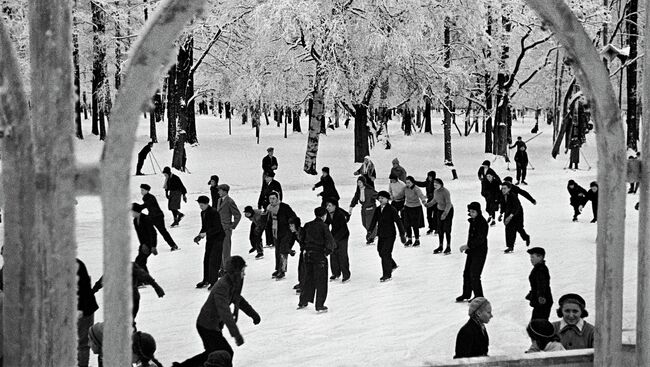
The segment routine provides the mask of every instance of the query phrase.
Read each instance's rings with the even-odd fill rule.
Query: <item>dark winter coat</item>
[[[519,186],[513,185],[512,186],[510,192],[523,197],[527,199],[530,203],[536,204],[536,200],[530,195],[530,193],[525,190],[521,189]]]
[[[326,177],[321,176],[320,181],[313,186],[316,188],[323,187],[323,191],[319,195],[324,199],[333,198],[339,201],[340,197],[336,189],[335,184],[331,176],[327,175]]]
[[[567,188],[568,193],[569,191],[570,197],[570,205],[575,206],[577,206],[584,205],[586,201],[587,191],[582,187],[576,183],[574,183],[573,188],[570,188],[568,183]]]
[[[277,217],[277,240],[276,247],[281,254],[289,254],[294,243],[294,238],[289,228],[289,219],[296,217],[296,215],[292,208],[288,204],[280,202]],[[267,207],[267,227],[272,229],[273,219],[273,215]]]
[[[470,318],[466,324],[459,330],[456,341],[455,352],[454,358],[465,358],[472,357],[487,356],[489,345],[489,337],[486,331],[479,321],[472,318]]]
[[[480,212],[476,218],[469,218],[468,221],[470,224],[468,232],[468,238],[467,243],[468,249],[465,253],[471,256],[484,257],[487,255],[488,247],[488,242],[487,235],[488,237],[489,226],[486,220]]]
[[[397,164],[391,168],[390,174],[396,176],[399,181],[405,182],[407,176],[407,172],[406,171],[401,165]]]
[[[267,208],[270,203],[268,197],[270,193],[274,191],[278,192],[280,201],[283,201],[283,196],[281,184],[275,180],[271,180],[271,183],[264,182],[262,187],[258,201],[258,208],[261,209]]]
[[[153,218],[155,217],[162,216],[164,215],[159,205],[155,196],[150,193],[146,193],[142,198],[144,207],[147,209],[149,217]]]
[[[491,182],[485,177],[482,181],[481,186],[482,189],[481,194],[486,200],[487,205],[486,210],[491,213],[493,210],[496,211],[498,207],[500,199],[502,195],[500,188],[501,184],[501,180],[495,176]]]
[[[241,219],[242,215],[235,202],[229,195],[226,195],[213,204],[217,209],[219,213],[223,228],[226,230],[230,229],[234,230],[238,224]]]
[[[519,219],[523,219],[521,203],[517,195],[510,192],[504,196],[502,193],[500,200],[500,211],[504,216],[506,218],[512,215],[511,221],[515,221]]]
[[[586,195],[585,197],[585,201],[592,201],[592,205],[598,205],[598,192],[595,192],[591,190],[588,190]]]
[[[197,325],[209,330],[217,331],[221,331],[225,324],[233,338],[241,335],[237,326],[235,317],[240,309],[247,315],[255,320],[260,317],[257,313],[241,294],[243,283],[240,275],[232,272],[227,272],[224,276],[219,278],[201,309],[197,319]],[[235,307],[235,312],[231,312],[230,306],[232,303]]]
[[[425,188],[426,192],[427,201],[430,201],[433,197],[433,196],[435,189],[434,184],[434,180],[436,177],[436,172],[431,170],[428,174],[427,178],[423,181],[416,181],[414,182],[416,186]],[[428,179],[429,176],[433,176],[431,180]]]
[[[202,225],[201,228],[200,233],[206,233],[206,237],[211,238],[218,235],[224,231],[219,213],[217,209],[209,205],[206,209],[201,212],[201,221]]]
[[[218,201],[220,197],[218,193],[218,191],[219,191],[217,186],[212,186],[210,187],[211,205],[215,207],[216,207]]]
[[[92,315],[99,307],[97,303],[91,287],[91,279],[88,273],[85,265],[81,260],[76,259],[78,267],[77,272],[77,295],[78,297],[77,310],[82,311],[84,317]]]
[[[361,202],[360,199],[360,189],[357,187],[353,198],[350,204],[350,208],[354,207],[359,203],[361,203],[361,210],[360,210],[362,221],[364,228],[369,228],[372,217],[374,214],[376,206],[377,192],[374,188],[365,185],[364,189],[365,201]]]
[[[500,178],[493,169],[488,167],[489,168],[485,169],[483,168],[485,167],[481,166],[478,171],[477,173],[479,180],[483,181],[485,177],[488,173],[492,174],[494,177],[500,181]]]
[[[518,148],[516,153],[515,154],[514,158],[515,162],[516,162],[524,167],[528,165],[528,156],[526,150],[522,150]]]
[[[404,229],[402,221],[399,216],[398,211],[391,205],[386,204],[382,210],[381,206],[376,209],[372,218],[368,232],[372,233],[377,226],[377,236],[380,238],[395,238],[397,234],[395,227],[396,224],[401,238],[404,234]]]
[[[326,223],[331,225],[331,232],[333,236],[336,241],[341,241],[345,240],[349,238],[350,234],[347,224],[350,218],[350,214],[346,211],[338,207],[337,207],[333,213],[328,213],[328,218]]]
[[[529,281],[531,289],[529,293],[526,297],[532,307],[540,306],[539,299],[541,297],[545,299],[544,305],[550,306],[553,302],[550,285],[550,276],[549,271],[544,261],[542,261],[535,265],[529,276]]]
[[[278,162],[276,156],[270,157],[267,154],[262,160],[262,167],[264,172],[270,172],[274,171],[273,166],[277,166],[276,167],[277,170]]]
[[[141,213],[139,218],[134,218],[133,223],[140,245],[145,245],[150,249],[157,246],[157,233],[150,218],[146,214]]]
[[[315,218],[315,219],[305,224],[303,228],[303,248],[307,253],[314,252],[324,255],[329,255],[336,247],[335,240],[326,223],[319,218]]]
[[[165,185],[166,194],[168,198],[168,210],[179,210],[181,206],[181,199],[183,195],[186,195],[187,191],[181,180],[178,176],[172,174],[167,181]]]

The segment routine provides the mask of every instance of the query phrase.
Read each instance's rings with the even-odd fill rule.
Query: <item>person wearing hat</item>
[[[390,173],[396,176],[398,180],[399,180],[405,183],[407,175],[407,173],[405,169],[401,166],[399,161],[397,157],[392,160],[392,167]]]
[[[230,257],[231,255],[231,242],[232,232],[237,226],[241,219],[241,213],[233,199],[229,195],[230,186],[226,184],[220,184],[218,187],[219,200],[215,203],[213,202],[219,214],[224,232],[225,232],[222,249],[222,259],[220,272],[223,272],[223,266]]]
[[[526,298],[533,309],[531,319],[543,319],[548,320],[553,301],[550,285],[550,277],[549,270],[545,262],[545,250],[540,247],[533,247],[527,251],[530,255],[530,262],[534,266],[529,276],[529,281],[531,289]]]
[[[315,307],[317,312],[327,312],[328,308],[324,305],[327,295],[328,288],[327,273],[328,275],[327,257],[332,251],[337,246],[333,236],[325,222],[328,216],[328,211],[322,207],[318,207],[314,209],[315,219],[310,222],[306,223],[302,231],[303,235],[302,244],[304,250],[305,272],[304,283],[302,286],[298,308],[299,309],[305,308],[309,302],[314,302],[315,297]]]
[[[232,356],[227,352],[223,350],[221,350],[210,353],[207,360],[203,365],[203,367],[232,367]]]
[[[168,209],[172,212],[174,220],[170,227],[176,227],[184,216],[184,214],[180,212],[181,204],[181,197],[184,202],[188,202],[186,197],[187,191],[180,178],[172,173],[170,167],[165,167],[163,170],[166,180],[164,184],[165,193],[168,200]]]
[[[581,213],[582,209],[585,204],[587,200],[587,191],[573,180],[569,180],[567,184],[567,190],[570,195],[570,204],[573,208],[574,211],[572,221],[577,223],[578,217]]]
[[[78,367],[87,367],[89,362],[89,355],[90,349],[88,333],[89,329],[94,323],[94,314],[99,308],[91,286],[91,279],[89,274],[85,265],[81,260],[77,258],[77,328],[77,362]],[[0,360],[2,356],[1,349],[0,349]],[[0,321],[0,330],[2,330],[1,323]],[[0,311],[2,310],[0,304]]]
[[[369,156],[364,156],[364,160],[359,169],[352,173],[356,176],[364,177],[367,185],[374,189],[374,182],[377,176],[374,164],[371,160]]]
[[[217,202],[219,198],[218,189],[219,181],[219,177],[216,175],[212,175],[208,183],[210,191],[211,200],[212,204]]]
[[[525,180],[526,176],[528,163],[527,148],[526,143],[523,141],[521,136],[519,136],[516,141],[511,147],[510,145],[509,149],[517,148],[514,158],[516,163],[517,185],[521,182],[522,184],[527,185]]]
[[[491,304],[485,297],[475,297],[469,304],[468,310],[469,320],[459,331],[456,339],[454,359],[463,358],[486,356],[488,355],[489,341],[489,337],[485,325],[493,318]]]
[[[571,293],[561,296],[558,302],[560,304],[556,314],[562,319],[552,323],[556,334],[560,337],[560,341],[566,350],[578,349],[593,348],[595,330],[593,325],[584,320],[589,314],[585,308],[586,306],[585,300],[578,294]]]
[[[135,331],[132,336],[132,360],[133,364],[139,367],[162,367],[162,364],[155,358],[154,354],[156,350],[156,342],[152,335],[139,331]]]
[[[526,247],[530,245],[530,237],[526,232],[524,228],[524,219],[522,206],[517,194],[516,196],[511,190],[513,186],[510,182],[502,182],[501,187],[502,195],[500,199],[500,215],[498,219],[499,221],[503,220],[505,227],[506,248],[503,253],[509,253],[513,252],[517,233],[519,233],[522,238],[526,243]]]
[[[481,197],[482,195],[485,199],[485,208],[488,215],[487,222],[492,226],[496,225],[496,213],[499,208],[499,202],[502,195],[501,190],[501,181],[498,176],[493,175],[493,171],[489,170],[482,181]]]
[[[244,216],[250,220],[251,220],[251,224],[249,234],[249,240],[251,244],[251,248],[248,253],[257,252],[257,254],[255,257],[256,260],[263,258],[262,234],[265,228],[266,220],[266,213],[265,215],[261,209],[255,209],[251,206],[246,206],[244,210]]]
[[[322,200],[321,206],[324,207],[326,206],[326,200],[329,198],[333,198],[339,201],[340,197],[336,189],[334,181],[330,175],[330,171],[329,167],[322,167],[322,175],[318,183],[317,183],[312,187],[312,191],[316,190],[316,188],[321,187],[323,188],[321,193],[317,194],[317,196],[320,196]]]
[[[255,325],[259,324],[261,320],[260,316],[241,294],[245,275],[246,263],[242,257],[236,255],[231,257],[225,267],[225,274],[217,282],[210,292],[199,313],[196,324],[197,331],[203,342],[204,352],[182,362],[173,362],[172,367],[188,367],[201,366],[207,361],[210,354],[219,350],[227,351],[233,357],[234,351],[223,335],[222,331],[224,324],[236,342],[237,347],[244,344],[244,340],[237,326],[238,314],[240,310],[250,317]],[[234,305],[234,312],[230,309],[230,304]]]
[[[280,280],[284,278],[287,272],[288,260],[288,256],[291,251],[294,242],[294,238],[289,228],[289,219],[297,216],[292,208],[287,204],[281,201],[279,193],[272,191],[269,195],[269,204],[266,210],[267,214],[267,221],[266,228],[270,228],[272,232],[273,242],[275,245],[275,270],[272,276],[273,279]]]
[[[490,168],[491,164],[489,160],[484,160],[478,170],[477,174],[479,181],[481,181],[482,185],[487,174],[490,173],[496,178],[500,181],[500,178],[492,168]]]
[[[218,276],[218,272],[221,266],[222,256],[222,248],[225,235],[219,213],[217,209],[209,205],[210,199],[206,196],[202,195],[197,199],[201,212],[201,220],[202,226],[199,234],[194,238],[194,242],[198,244],[202,238],[206,238],[206,242],[203,263],[203,278],[201,282],[197,283],[196,288],[210,287],[216,283]]]
[[[454,211],[451,201],[450,192],[444,187],[444,183],[440,178],[433,179],[435,189],[433,199],[425,204],[426,207],[437,206],[437,221],[439,245],[432,253],[437,254],[443,252],[443,247],[445,236],[447,241],[447,246],[443,253],[447,255],[451,253],[451,233]]]
[[[262,160],[262,166],[263,172],[272,172],[278,169],[278,162],[276,157],[274,157],[274,149],[273,147],[269,147],[268,149],[267,147],[267,154]]]
[[[532,319],[529,323],[526,329],[528,335],[532,343],[530,348],[525,353],[545,352],[564,351],[565,349],[560,342],[560,337],[555,332],[553,325],[546,319]]]
[[[327,224],[331,225],[331,232],[336,244],[336,245],[330,257],[331,261],[331,271],[332,275],[329,280],[336,280],[343,274],[342,282],[347,282],[350,278],[350,269],[348,253],[348,244],[350,233],[347,224],[350,218],[350,214],[339,207],[338,200],[334,198],[327,198],[325,207],[328,213]]]
[[[357,179],[357,187],[348,211],[351,215],[354,207],[358,204],[361,204],[361,212],[360,210],[362,224],[367,231],[370,227],[370,223],[373,217],[376,207],[377,192],[375,191],[374,187],[369,186],[365,177],[360,175]],[[375,233],[371,236],[366,236],[367,244],[371,246],[374,242]]]
[[[98,366],[101,367],[103,366],[103,329],[104,325],[103,322],[98,322],[91,326],[88,330],[88,334],[89,346],[93,353],[97,355],[98,362]]]
[[[266,210],[270,203],[269,196],[271,192],[277,192],[280,201],[284,200],[283,199],[283,195],[282,188],[280,183],[274,179],[275,175],[276,174],[272,171],[264,173],[264,180],[258,201],[258,209]],[[273,237],[271,228],[266,227],[265,234],[266,246],[270,247],[274,247]]]
[[[597,182],[595,181],[594,181],[590,183],[590,188],[587,192],[585,199],[587,201],[591,201],[592,211],[593,214],[593,218],[590,223],[596,223],[597,221],[598,203],[598,193],[599,187]]]
[[[148,142],[142,149],[138,154],[138,159],[136,167],[136,175],[143,175],[145,174],[141,172],[144,162],[151,151],[153,144],[153,142]]]
[[[143,202],[142,206],[147,209],[149,218],[153,225],[170,247],[171,251],[179,250],[179,248],[165,227],[164,214],[159,205],[155,196],[150,193],[151,186],[147,184],[141,184],[140,186]]]
[[[156,255],[158,254],[157,247],[157,235],[151,221],[147,215],[141,212],[144,208],[144,206],[137,203],[132,203],[131,208],[131,214],[133,218],[133,225],[136,232],[139,243],[138,254],[135,260],[136,263],[148,272],[147,263],[147,259],[151,254]]]
[[[382,276],[379,282],[385,282],[392,279],[392,270],[397,268],[397,265],[392,257],[392,253],[396,236],[395,225],[399,232],[401,242],[405,244],[406,238],[404,228],[401,220],[397,211],[393,206],[389,205],[390,194],[386,191],[381,191],[376,195],[381,205],[374,212],[372,219],[368,228],[367,237],[372,238],[377,228],[377,233],[378,240],[377,249],[381,259],[382,269]]]
[[[467,206],[470,226],[469,225],[467,244],[460,247],[460,252],[465,252],[467,256],[463,273],[463,290],[462,295],[456,298],[456,302],[463,302],[470,299],[473,291],[475,297],[483,297],[483,291],[481,281],[481,275],[486,259],[488,248],[488,237],[489,226],[482,214],[479,202],[472,202]]]
[[[415,185],[419,187],[424,187],[426,195],[427,201],[429,201],[433,199],[435,189],[434,185],[434,181],[436,177],[436,171],[428,171],[425,181],[415,181]],[[428,229],[426,233],[428,235],[433,233],[437,230],[436,221],[436,205],[431,207],[427,208],[427,217]]]

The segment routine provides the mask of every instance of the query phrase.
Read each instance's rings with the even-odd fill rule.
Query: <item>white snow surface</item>
[[[380,283],[381,269],[376,247],[367,245],[357,206],[349,223],[351,234],[349,249],[352,276],[350,283],[330,282],[327,303],[330,312],[317,315],[312,304],[306,309],[297,311],[298,297],[292,288],[297,282],[298,257],[290,257],[288,277],[280,282],[270,279],[274,268],[273,249],[265,249],[265,259],[254,261],[254,254],[248,254],[250,221],[244,217],[233,234],[233,254],[244,256],[248,265],[242,294],[261,315],[262,322],[256,326],[242,313],[238,325],[246,343],[238,348],[225,328],[224,334],[235,351],[235,366],[418,366],[452,359],[457,331],[467,321],[467,305],[453,302],[461,292],[465,255],[457,250],[465,243],[468,229],[466,205],[474,200],[484,204],[476,171],[484,159],[494,160],[494,155],[483,153],[484,133],[461,137],[453,130],[453,160],[460,179],[452,181],[450,169],[444,166],[442,125],[435,125],[433,135],[419,133],[403,137],[398,120],[390,123],[392,150],[377,146],[370,152],[378,173],[377,190],[387,189],[391,160],[397,156],[409,174],[422,181],[429,170],[435,170],[448,188],[455,208],[451,256],[432,255],[438,237],[423,235],[421,248],[403,248],[398,240],[392,255],[399,265],[391,282]],[[285,140],[282,128],[263,125],[259,146],[250,125],[232,120],[232,136],[228,135],[228,121],[210,116],[197,117],[198,146],[187,148],[189,173],[178,173],[188,190],[188,201],[181,209],[186,215],[179,227],[169,231],[182,250],[172,253],[162,238],[158,237],[159,256],[150,256],[148,266],[152,275],[164,289],[167,295],[159,300],[151,288],[141,289],[141,306],[137,319],[138,329],[152,334],[157,339],[157,357],[166,367],[204,350],[194,324],[209,291],[194,287],[201,280],[204,240],[198,246],[191,241],[200,229],[200,210],[195,200],[200,195],[208,195],[209,175],[216,174],[231,187],[230,193],[242,211],[247,204],[256,207],[261,181],[261,160],[271,145],[279,162],[276,179],[282,184],[285,200],[305,222],[313,219],[313,208],[321,203],[311,187],[319,178],[303,173],[306,134],[290,134]],[[591,314],[587,320],[594,323],[596,225],[591,223],[590,203],[574,224],[565,182],[573,178],[586,189],[596,175],[595,135],[590,134],[583,151],[593,169],[589,170],[583,156],[578,171],[566,170],[568,155],[561,154],[555,161],[550,155],[552,128],[541,122],[542,135],[528,143],[528,153],[535,170],[529,170],[526,189],[539,201],[536,207],[522,198],[526,227],[532,238],[531,246],[545,247],[554,300],[571,291],[583,295]],[[502,222],[489,231],[489,252],[482,278],[484,293],[492,304],[494,317],[487,327],[490,337],[490,356],[522,352],[530,345],[525,330],[531,311],[524,297],[529,290],[528,277],[531,267],[524,243],[518,236],[514,254],[502,254],[506,241]],[[360,164],[353,162],[353,124],[320,137],[318,169],[328,165],[341,197],[341,207],[347,209],[354,193],[355,171]],[[100,197],[80,197],[77,209],[78,256],[86,263],[94,283],[103,271]],[[623,328],[633,330],[635,321],[637,212],[632,208],[638,199],[628,194]],[[141,201],[139,185],[147,182],[164,210],[167,227],[171,221],[163,189],[163,174],[131,177],[132,201]],[[86,139],[75,142],[78,161],[98,161],[103,143],[86,131]],[[166,141],[166,122],[158,124],[159,142],[152,151],[162,166],[170,165],[171,152]],[[148,141],[149,121],[142,119],[138,129],[132,172],[140,150]],[[528,139],[534,122],[528,116],[525,122],[514,121],[513,135]],[[513,161],[508,172],[501,157],[491,165],[501,177],[515,174]],[[96,321],[102,320],[103,293],[99,292]],[[133,259],[137,252],[137,238],[131,229]],[[143,172],[153,173],[148,159]],[[304,115],[301,128],[308,130]],[[552,311],[551,321],[558,319]]]

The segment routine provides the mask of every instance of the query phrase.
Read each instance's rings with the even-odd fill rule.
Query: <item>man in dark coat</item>
[[[489,160],[484,160],[477,173],[479,180],[483,184],[485,176],[488,174],[486,173],[492,173],[492,175],[496,178],[500,180],[499,176],[496,173],[490,166],[491,165]]]
[[[468,237],[467,244],[460,248],[461,252],[465,252],[467,255],[463,276],[463,291],[462,295],[456,298],[456,302],[462,302],[470,299],[473,291],[475,297],[483,297],[483,291],[481,281],[481,274],[485,263],[488,247],[488,239],[487,239],[489,227],[488,223],[482,215],[479,202],[473,202],[468,205],[469,223]]]
[[[488,300],[482,297],[476,297],[470,302],[469,307],[468,314],[470,318],[466,324],[460,329],[456,340],[455,353],[454,358],[464,358],[486,356],[488,355],[489,339],[485,325],[489,322],[492,317],[492,307]]]
[[[328,308],[324,304],[327,296],[328,286],[327,276],[328,270],[327,261],[327,257],[337,245],[326,223],[328,213],[326,209],[322,207],[318,207],[313,211],[316,217],[313,221],[306,223],[302,231],[302,238],[304,251],[305,265],[305,277],[299,302],[298,309],[306,307],[309,302],[313,302],[315,296],[315,307],[317,312],[327,312]]]
[[[197,355],[181,363],[173,362],[172,367],[194,367],[203,366],[212,352],[223,350],[233,356],[234,352],[222,333],[223,325],[227,327],[237,346],[244,345],[244,340],[236,324],[240,310],[250,317],[255,325],[259,324],[261,320],[259,315],[241,294],[244,282],[246,262],[239,256],[232,256],[225,267],[225,275],[221,277],[211,291],[201,309],[196,322],[196,328],[203,342],[204,352]],[[230,309],[230,304],[234,305],[234,312]]]
[[[295,239],[289,228],[289,219],[297,216],[288,204],[281,202],[278,192],[270,192],[269,197],[270,203],[267,208],[267,222],[266,227],[271,229],[275,248],[275,270],[271,277],[277,280],[285,278],[287,269],[288,255],[291,251]]]
[[[216,208],[209,206],[209,197],[201,195],[197,200],[201,211],[201,220],[202,226],[199,234],[194,238],[194,242],[198,244],[202,238],[206,238],[206,242],[203,263],[203,278],[201,282],[197,283],[196,288],[211,287],[216,283],[218,276],[218,272],[221,265],[222,253],[222,248],[225,234],[219,214]]]
[[[514,194],[525,198],[534,205],[536,205],[536,201],[529,192],[523,189],[518,186],[512,185],[511,188],[511,192]],[[513,183],[513,179],[511,176],[507,176],[503,178],[504,182],[508,182]]]
[[[387,205],[391,195],[387,191],[382,191],[377,194],[381,206],[375,210],[368,231],[367,237],[372,237],[376,226],[377,228],[377,237],[379,238],[377,248],[382,264],[382,276],[380,279],[381,283],[391,280],[393,269],[398,267],[392,257],[392,252],[396,236],[395,226],[397,226],[400,236],[401,243],[405,243],[406,239],[402,222],[397,211],[392,205]]]
[[[509,148],[511,149],[516,147],[517,150],[515,154],[514,159],[516,163],[516,169],[517,179],[516,186],[521,182],[522,184],[527,185],[525,180],[527,172],[528,161],[527,148],[526,143],[521,140],[523,139],[519,136],[514,144]]]
[[[142,149],[138,154],[138,159],[136,167],[136,175],[143,175],[145,174],[141,172],[144,162],[151,151],[154,142],[150,142],[142,148]]]
[[[348,244],[350,233],[347,224],[350,218],[350,214],[339,207],[338,200],[329,197],[326,201],[326,208],[328,213],[327,224],[331,225],[331,232],[336,243],[336,246],[331,255],[331,269],[332,275],[329,280],[336,280],[343,274],[342,282],[346,282],[350,279],[350,275],[348,251]]]
[[[215,206],[218,201],[220,196],[219,195],[218,191],[219,179],[218,175],[212,175],[208,183],[210,191],[211,201]]]
[[[184,202],[188,202],[186,197],[187,191],[180,178],[172,173],[170,167],[165,167],[163,170],[166,180],[164,185],[166,196],[168,199],[168,209],[172,212],[174,220],[170,227],[176,227],[184,216],[184,214],[180,212],[181,204],[181,197]]]
[[[330,171],[329,167],[322,167],[322,175],[318,183],[317,183],[312,187],[312,191],[319,187],[323,187],[323,191],[317,195],[321,197],[322,201],[321,206],[325,207],[327,198],[332,198],[336,200],[341,199],[336,189],[334,181],[330,175]]]
[[[77,306],[77,333],[78,337],[77,354],[78,367],[87,367],[89,363],[90,347],[88,333],[89,329],[94,323],[94,314],[99,308],[91,287],[91,279],[85,265],[80,259],[76,259],[78,267],[77,272],[77,295],[78,299]]]
[[[258,201],[258,209],[266,210],[269,204],[269,194],[274,191],[278,193],[280,201],[284,200],[283,199],[282,188],[280,183],[274,179],[275,175],[276,174],[272,171],[264,173],[264,180]],[[265,235],[266,245],[270,247],[274,246],[272,232],[270,228],[265,228]]]
[[[570,205],[574,208],[574,213],[572,221],[576,222],[578,221],[577,217],[581,214],[582,209],[587,200],[587,191],[573,180],[569,180],[567,185],[567,189],[570,195]]]
[[[531,319],[544,319],[548,321],[553,302],[550,284],[550,277],[549,270],[545,263],[545,250],[540,247],[533,247],[527,251],[530,255],[530,259],[533,269],[529,276],[529,281],[531,289],[527,296],[525,297],[533,308]]]
[[[530,245],[530,237],[526,232],[524,228],[524,220],[522,207],[517,195],[513,194],[511,190],[513,186],[510,182],[503,182],[501,186],[503,195],[500,203],[501,213],[499,217],[499,221],[503,218],[505,226],[506,248],[505,253],[510,253],[513,251],[517,233],[519,233],[522,238],[526,243],[526,247]]]
[[[170,247],[171,251],[179,250],[179,248],[165,227],[164,214],[159,205],[155,196],[150,193],[151,187],[147,184],[142,184],[140,185],[143,203],[142,205],[147,209],[149,218],[153,225]]]
[[[486,204],[486,211],[488,214],[487,222],[491,225],[495,225],[496,212],[499,208],[499,202],[502,195],[501,190],[501,181],[497,175],[490,168],[485,175],[482,181],[482,188],[481,195],[485,198]]]
[[[425,187],[426,191],[427,202],[432,201],[435,189],[433,184],[436,177],[436,171],[428,171],[427,177],[425,181],[415,181],[415,185],[419,187]],[[427,234],[430,234],[437,230],[437,225],[436,216],[437,206],[433,205],[435,206],[427,207],[427,217],[428,227]]]
[[[153,224],[147,215],[142,213],[144,206],[137,203],[132,203],[131,210],[134,228],[136,232],[139,243],[140,243],[137,256],[135,262],[146,271],[148,272],[147,263],[147,259],[151,254],[156,255],[158,254],[157,247],[157,236]]]
[[[269,147],[268,149],[267,147],[267,155],[263,158],[262,163],[262,168],[264,173],[273,172],[278,169],[278,162],[276,157],[274,157],[274,149],[273,147]]]
[[[592,205],[592,208],[593,218],[590,223],[596,223],[597,221],[598,203],[598,193],[599,187],[596,181],[594,181],[590,183],[590,188],[585,197],[587,201],[591,201]]]

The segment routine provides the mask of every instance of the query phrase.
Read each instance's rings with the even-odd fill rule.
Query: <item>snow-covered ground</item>
[[[433,135],[418,134],[408,137],[399,134],[399,122],[391,122],[392,150],[378,146],[370,153],[378,171],[377,189],[387,188],[391,160],[397,156],[410,175],[423,180],[428,170],[435,170],[449,188],[455,209],[451,256],[432,255],[438,237],[424,235],[421,248],[405,248],[396,244],[393,256],[400,266],[389,283],[380,283],[381,269],[375,246],[366,246],[357,206],[350,223],[351,237],[349,250],[352,278],[348,284],[329,283],[328,314],[316,314],[313,308],[297,311],[298,298],[291,286],[297,283],[297,257],[290,258],[288,278],[279,282],[271,279],[274,263],[272,252],[267,249],[265,259],[257,261],[248,252],[249,220],[244,217],[233,234],[233,254],[240,254],[249,262],[243,294],[261,316],[262,322],[256,326],[243,314],[238,323],[246,344],[237,348],[225,329],[224,333],[235,350],[235,366],[415,366],[452,359],[456,333],[466,320],[467,305],[453,302],[461,291],[465,255],[458,251],[467,236],[466,205],[473,200],[484,205],[476,172],[481,162],[494,156],[483,153],[483,134],[461,137],[453,130],[453,159],[460,178],[452,182],[449,168],[443,165],[442,127],[436,123]],[[245,205],[256,206],[261,180],[261,160],[268,146],[274,146],[279,163],[276,179],[282,184],[285,200],[305,222],[313,218],[313,208],[321,203],[311,187],[319,178],[302,172],[306,138],[305,134],[291,134],[284,140],[283,129],[263,125],[259,146],[249,125],[233,121],[232,136],[228,136],[228,122],[214,117],[198,117],[197,126],[200,145],[188,149],[188,167],[192,174],[179,174],[188,189],[188,203],[181,209],[186,215],[179,227],[169,231],[183,250],[172,253],[159,235],[160,255],[149,257],[149,270],[165,290],[166,296],[159,300],[151,288],[142,289],[141,309],[137,320],[139,329],[154,334],[158,347],[156,355],[165,366],[203,351],[195,326],[196,317],[209,292],[193,288],[202,277],[203,241],[199,247],[191,241],[200,229],[199,207],[195,201],[199,195],[207,194],[209,175],[216,174],[232,187],[230,193],[242,211]],[[594,309],[595,249],[596,224],[590,224],[591,210],[588,204],[578,223],[572,223],[566,181],[573,178],[585,188],[596,178],[596,151],[593,133],[583,151],[593,169],[576,171],[566,170],[568,156],[560,155],[556,161],[550,157],[551,126],[539,125],[543,134],[528,144],[529,159],[536,169],[528,171],[529,186],[524,186],[538,201],[536,207],[524,200],[526,230],[533,236],[531,246],[545,246],[554,299],[569,291],[583,295],[592,314]],[[503,223],[498,223],[489,233],[489,253],[482,278],[485,295],[492,303],[494,317],[487,327],[491,339],[490,356],[520,352],[530,345],[524,329],[532,311],[524,298],[528,290],[529,258],[519,237],[513,254],[502,254],[505,244]],[[329,166],[341,197],[341,206],[347,209],[354,192],[353,132],[342,128],[321,137],[317,167]],[[77,209],[77,234],[79,256],[86,264],[94,282],[102,273],[101,203],[98,197],[80,197]],[[628,196],[626,250],[624,328],[635,327],[637,212],[632,208],[637,198]],[[164,210],[163,174],[132,177],[132,201],[140,201],[139,184],[148,182]],[[78,160],[98,160],[102,143],[88,133],[87,138],[76,143]],[[158,126],[160,144],[154,147],[155,156],[163,167],[171,161],[171,151],[167,149],[165,124]],[[533,120],[528,116],[525,123],[514,122],[513,135],[529,138]],[[148,122],[143,119],[138,129],[137,150],[148,141]],[[515,174],[513,163],[508,173],[504,160],[498,158],[492,166],[502,177]],[[102,292],[96,320],[102,320]],[[136,256],[137,240],[132,233],[132,252]],[[147,160],[143,172],[152,173],[151,164]],[[166,221],[169,226],[171,214],[165,210]],[[583,157],[580,168],[588,167]],[[133,155],[134,167],[137,151]]]

